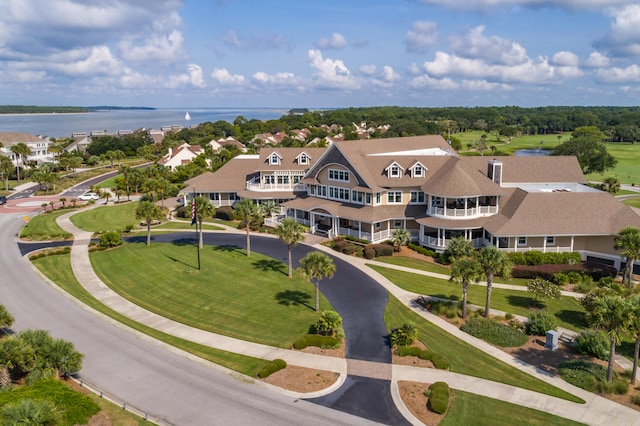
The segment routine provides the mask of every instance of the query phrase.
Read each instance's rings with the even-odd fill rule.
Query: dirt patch
[[[438,425],[445,416],[430,411],[427,407],[427,398],[424,394],[424,391],[428,389],[430,384],[406,381],[399,381],[398,386],[400,395],[405,405],[410,412],[423,423],[428,426],[433,426]]]
[[[319,391],[328,387],[335,383],[339,376],[338,373],[331,372],[295,366],[287,366],[287,367],[272,374],[263,380],[264,382],[292,391],[304,393]]]
[[[417,367],[428,368],[435,368],[432,362],[427,360],[422,359],[414,356],[399,356],[392,352],[392,363],[399,365],[405,365]],[[422,342],[418,341],[411,345],[411,347],[418,347],[423,350],[427,349],[425,345]]]
[[[301,352],[313,354],[326,356],[330,356],[342,358],[346,358],[346,346],[343,339],[339,348],[333,349],[325,349],[319,347],[309,346],[301,350]]]
[[[394,251],[393,256],[405,257],[417,259],[435,264],[437,264],[433,257],[424,255],[417,252],[407,247],[403,247],[401,252]],[[439,264],[437,265],[444,266]]]

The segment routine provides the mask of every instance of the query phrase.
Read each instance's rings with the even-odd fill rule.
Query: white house
[[[188,143],[184,143],[174,149],[170,148],[167,154],[163,158],[158,161],[158,164],[171,170],[174,171],[176,167],[190,163],[194,159],[199,155],[205,152],[201,146],[197,145],[189,145]]]
[[[0,132],[0,142],[3,146],[0,148],[0,152],[11,159],[17,167],[17,158],[11,151],[11,146],[20,143],[24,143],[32,152],[23,160],[26,162],[36,162],[34,163],[50,162],[54,161],[53,154],[49,153],[48,149],[52,142],[47,138],[36,136],[21,132]]]

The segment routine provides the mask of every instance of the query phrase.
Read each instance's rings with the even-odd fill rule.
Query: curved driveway
[[[304,420],[305,424],[320,425],[352,425],[369,424],[367,420],[301,400],[297,400],[235,378],[227,371],[203,361],[195,359],[128,329],[88,310],[45,283],[31,268],[21,255],[16,244],[16,237],[23,220],[11,214],[0,214],[0,286],[1,292],[0,301],[16,318],[14,329],[18,331],[30,328],[46,328],[53,335],[73,342],[85,358],[82,374],[84,379],[136,407],[170,424],[187,425],[234,424],[238,425],[289,424]]]

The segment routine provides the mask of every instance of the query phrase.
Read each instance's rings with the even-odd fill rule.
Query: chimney
[[[503,164],[501,160],[492,159],[494,160],[489,160],[488,165],[487,175],[491,180],[501,186],[502,178],[502,170]]]

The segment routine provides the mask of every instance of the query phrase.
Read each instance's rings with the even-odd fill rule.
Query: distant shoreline
[[[52,112],[44,113],[46,112],[38,113],[0,113],[0,116],[36,116],[59,115],[71,115],[90,114],[94,112],[92,111],[88,111],[86,112]]]

